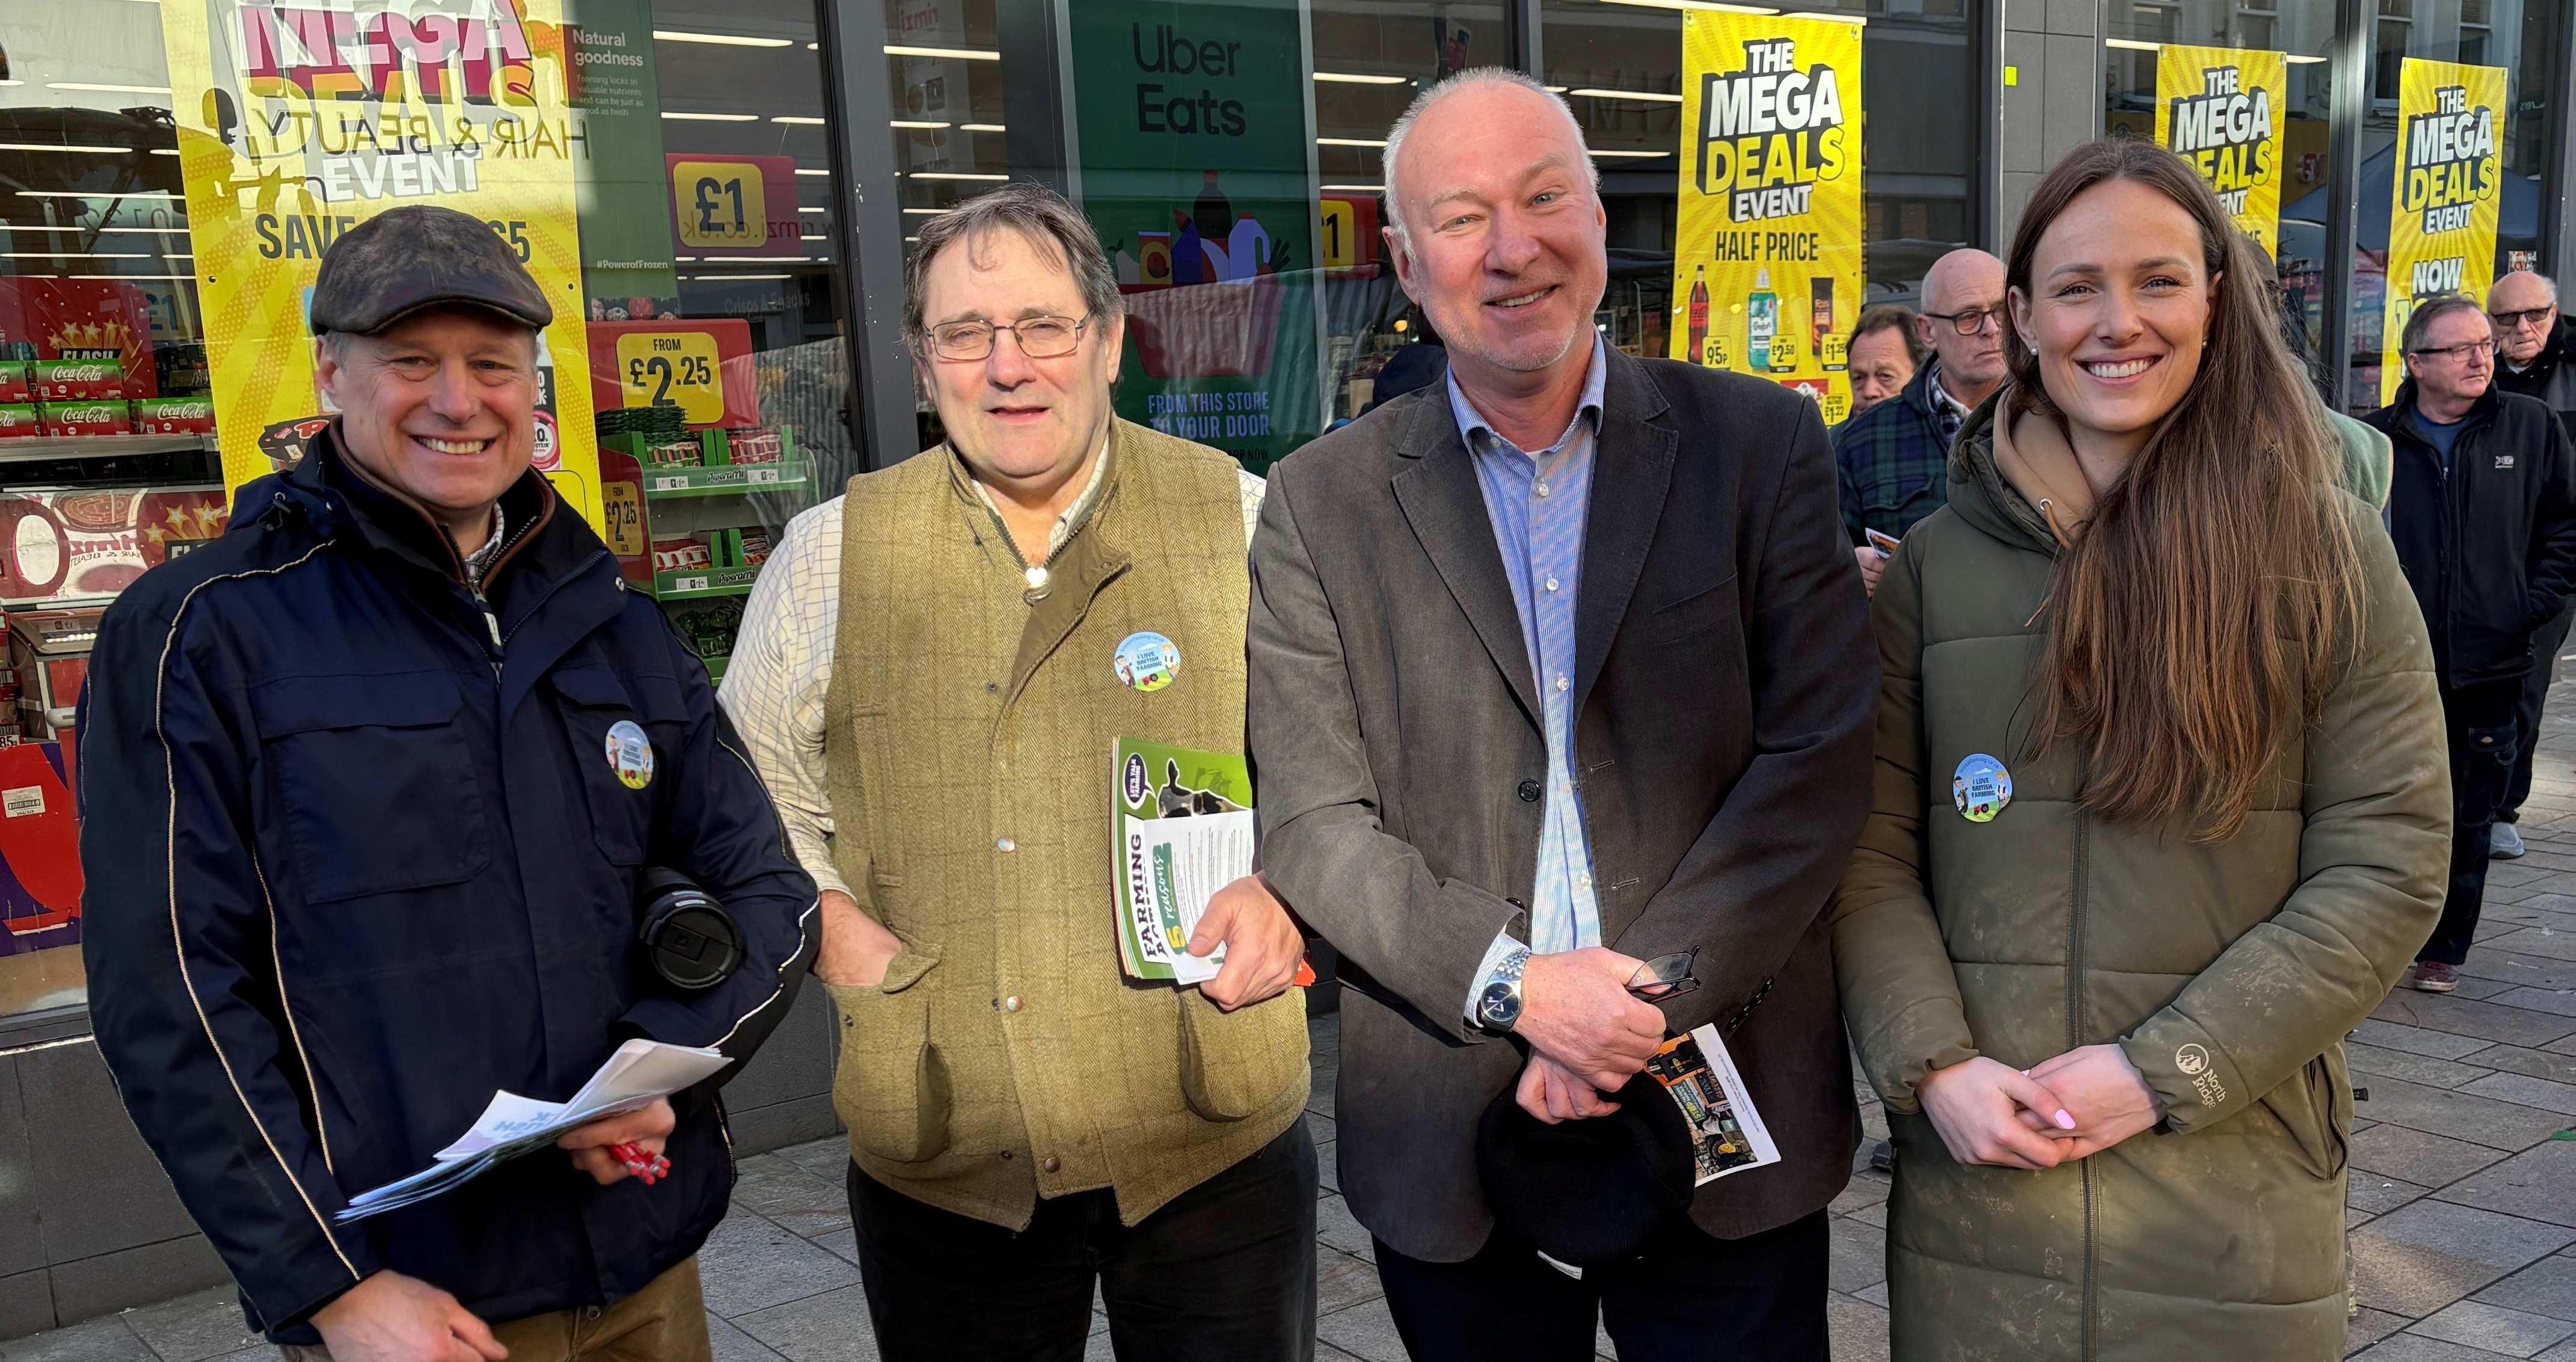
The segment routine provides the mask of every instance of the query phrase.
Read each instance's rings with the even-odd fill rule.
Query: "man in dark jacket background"
[[[2412,983],[2420,990],[2445,993],[2454,988],[2479,917],[2495,815],[2509,785],[2521,741],[2516,714],[2533,663],[2533,633],[2557,615],[2576,580],[2576,500],[2568,439],[2555,414],[2537,399],[2499,391],[2493,381],[2496,344],[2489,318],[2474,299],[2452,293],[2418,301],[2400,340],[2408,375],[2391,404],[2368,418],[2396,447],[2388,520],[2395,548],[2427,622],[2445,714],[2454,789],[2455,844],[2443,916],[2419,957]]]
[[[400,207],[340,234],[322,263],[311,303],[320,385],[343,413],[294,469],[244,486],[225,537],[142,576],[103,618],[81,719],[85,952],[98,1040],[131,1115],[239,1284],[248,1320],[295,1356],[350,1362],[707,1358],[710,1350],[693,1255],[726,1208],[732,1173],[713,1083],[587,1126],[429,1202],[351,1224],[334,1220],[353,1194],[423,1169],[500,1091],[564,1100],[627,1038],[720,1048],[739,1064],[777,1022],[810,956],[813,894],[705,679],[648,598],[628,592],[598,538],[531,467],[544,294],[488,226],[445,208]],[[730,978],[694,995],[647,985],[637,972],[635,881],[646,864],[680,871],[717,898],[739,925],[744,957]],[[631,1141],[669,1159],[668,1175],[647,1186],[609,1146]]]
[[[2538,398],[2556,411],[2572,439],[2576,439],[2576,364],[2568,361],[2576,348],[2576,333],[2559,313],[2556,282],[2532,271],[2514,271],[2498,279],[2489,290],[2485,305],[2497,339],[2498,351],[2494,385],[2503,391]],[[2514,774],[2493,827],[2492,855],[2510,860],[2524,853],[2516,826],[2519,809],[2531,790],[2539,724],[2559,656],[2576,615],[2574,601],[2534,635],[2534,664],[2516,714],[2523,740]]]

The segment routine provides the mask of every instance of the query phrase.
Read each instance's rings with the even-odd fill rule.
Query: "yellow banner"
[[[303,443],[287,426],[327,410],[315,385],[306,309],[321,254],[337,235],[384,209],[415,203],[449,206],[486,220],[516,251],[556,305],[540,351],[545,398],[534,463],[595,527],[602,519],[579,275],[574,168],[588,156],[580,114],[569,107],[560,0],[165,0],[163,26],[226,485],[231,489],[282,466]]]
[[[1828,425],[1840,422],[1851,410],[1844,348],[1862,305],[1861,28],[1852,23],[1692,10],[1683,15],[1684,98],[1670,357],[1769,378],[1818,400]]]
[[[2287,69],[2283,52],[2167,44],[2158,51],[2154,139],[2192,163],[2245,233],[2269,255],[2277,256]]]
[[[2391,402],[2404,376],[2400,356],[2402,332],[2417,298],[2458,290],[2482,302],[2493,277],[2497,246],[2507,74],[2504,69],[2408,58],[2401,67],[2398,142],[2389,223],[2379,401]]]

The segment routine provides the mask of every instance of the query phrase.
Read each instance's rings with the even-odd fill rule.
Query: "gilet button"
[[[1021,1008],[1021,1000],[1016,996],[1009,996],[1003,1000],[1003,1010],[1009,1013],[1017,1013]]]
[[[1525,802],[1536,802],[1541,797],[1542,787],[1537,780],[1523,780],[1517,787],[1518,797]]]
[[[1051,1156],[1042,1161],[1042,1170],[1050,1175],[1060,1171],[1060,1162],[1058,1158]]]
[[[1014,852],[1016,848],[1015,839],[1004,837],[997,840],[996,845],[998,851],[1006,853]]]

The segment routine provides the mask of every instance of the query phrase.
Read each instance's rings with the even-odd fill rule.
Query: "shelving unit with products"
[[[814,462],[798,447],[793,426],[758,424],[744,323],[721,320],[593,324],[592,345],[600,464],[609,546],[631,586],[655,596],[716,681],[722,679],[748,596],[770,551],[772,526],[806,504],[815,482]],[[614,364],[613,384],[602,372]]]

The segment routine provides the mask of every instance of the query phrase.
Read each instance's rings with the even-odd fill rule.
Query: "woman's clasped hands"
[[[2037,1170],[2090,1156],[2154,1125],[2161,1118],[2157,1099],[2117,1045],[2101,1044],[2073,1049],[2024,1071],[1981,1056],[1928,1073],[1917,1088],[1921,1104],[1952,1157],[1960,1163]]]

